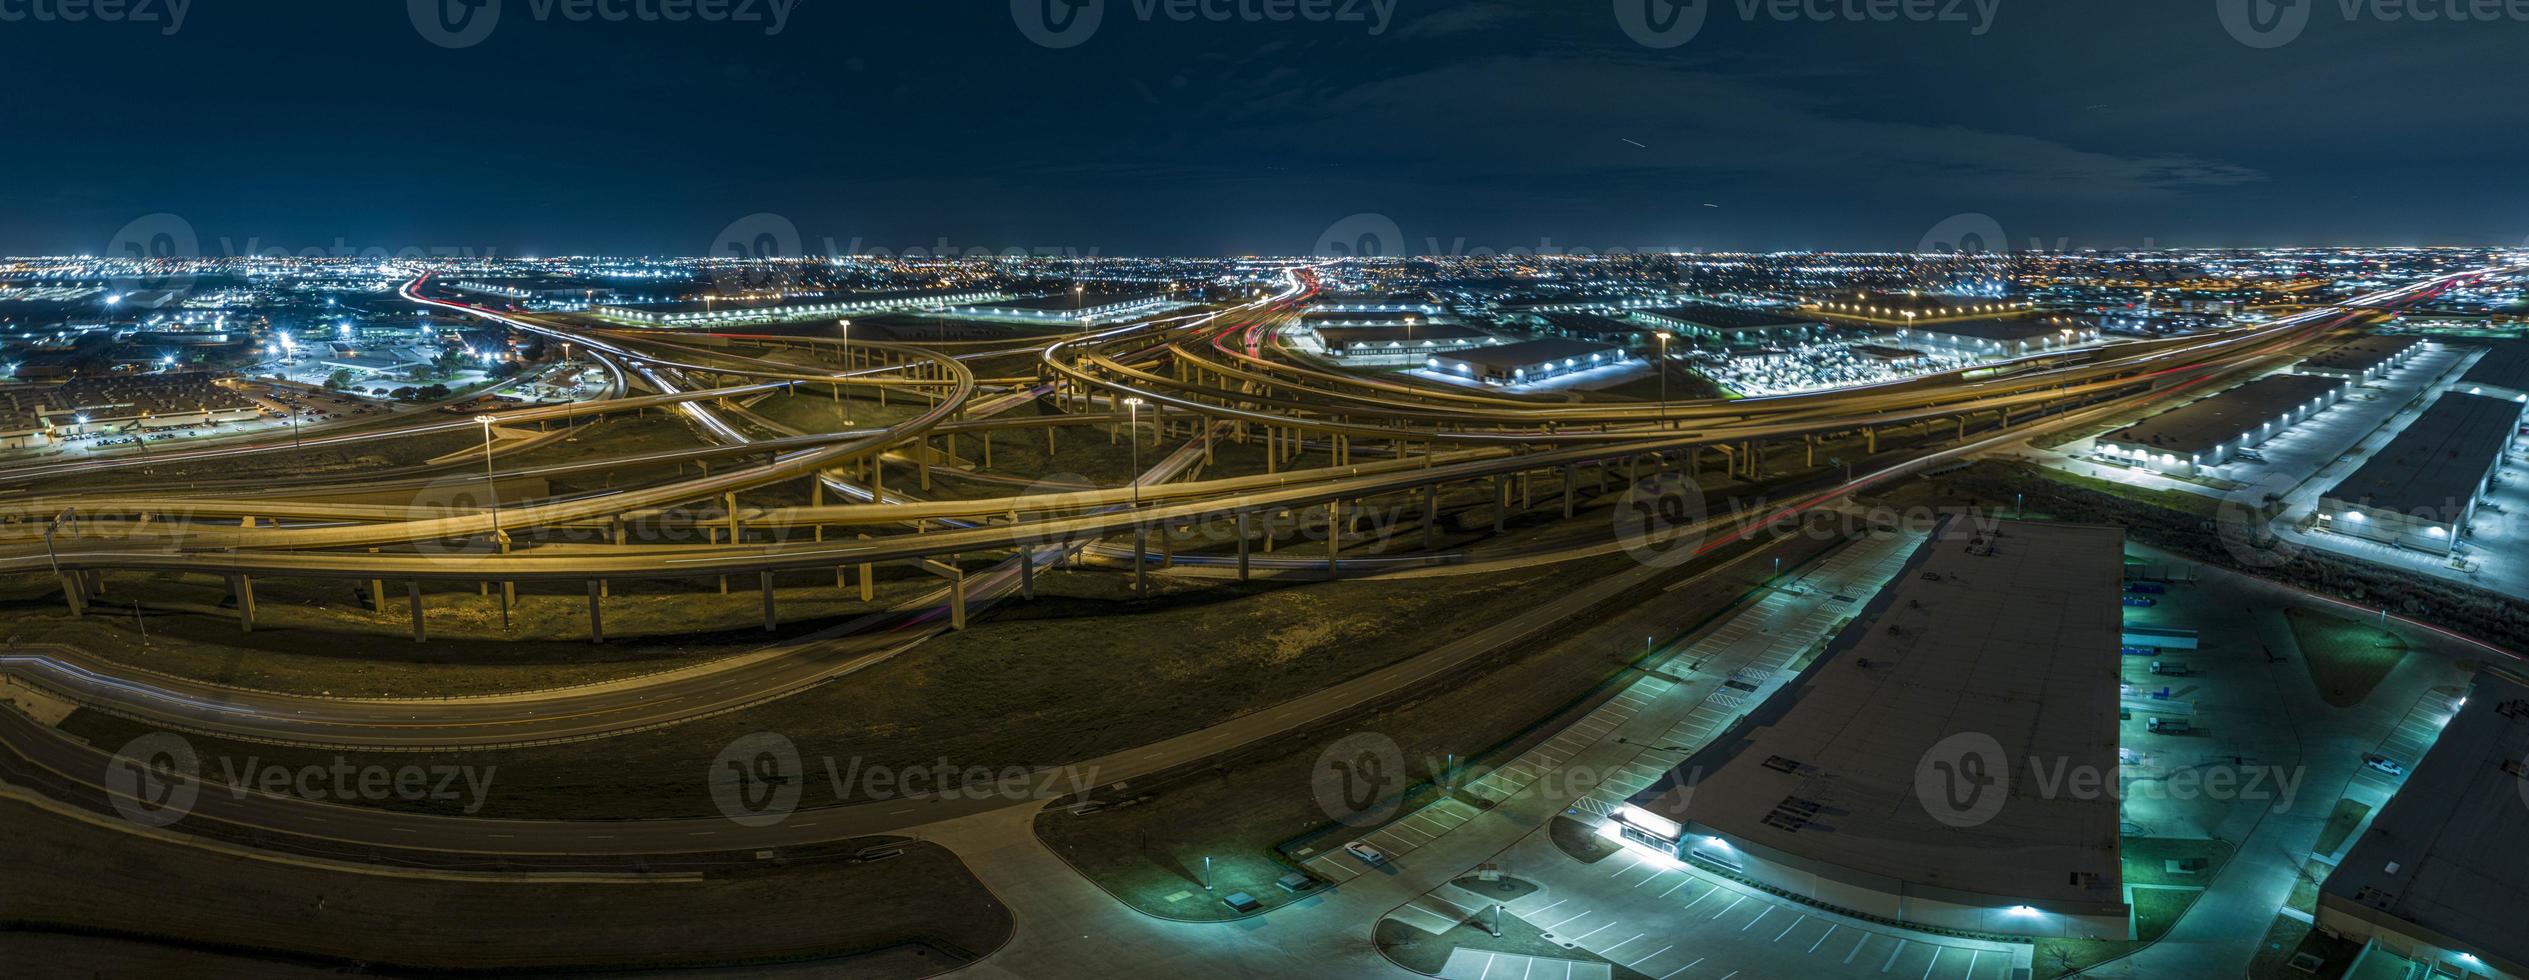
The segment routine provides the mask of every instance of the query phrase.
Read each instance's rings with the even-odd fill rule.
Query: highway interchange
[[[1856,489],[2026,438],[2032,428],[2099,417],[2185,394],[2463,277],[2453,276],[2215,333],[2045,354],[1854,391],[1667,404],[1562,400],[1448,388],[1343,372],[1281,352],[1275,334],[1316,290],[1314,270],[1294,265],[1272,296],[1127,325],[993,343],[926,346],[817,336],[687,335],[459,303],[417,272],[405,299],[569,343],[604,365],[614,381],[605,400],[317,433],[303,447],[333,447],[655,412],[681,412],[716,444],[668,453],[521,467],[495,476],[499,488],[638,465],[674,465],[678,478],[596,492],[455,508],[420,494],[469,481],[482,458],[356,478],[367,491],[414,491],[410,505],[333,501],[341,476],[160,488],[120,478],[146,466],[299,452],[288,439],[226,442],[143,458],[103,456],[2,466],[0,570],[57,582],[73,611],[95,601],[103,573],[185,573],[226,579],[251,630],[256,578],[368,582],[390,601],[410,597],[416,639],[426,636],[419,584],[529,583],[587,589],[593,635],[608,582],[724,578],[763,585],[766,622],[776,619],[771,574],[831,570],[866,582],[877,565],[920,566],[938,580],[880,611],[752,652],[626,681],[528,694],[433,700],[356,700],[264,692],[129,670],[96,651],[14,644],[0,656],[0,676],[48,696],[168,730],[283,745],[366,751],[453,751],[605,738],[733,711],[841,678],[964,624],[994,602],[1016,601],[1053,569],[1094,565],[1146,577],[1160,562],[1151,539],[1200,527],[1228,544],[1168,572],[1219,578],[1453,574],[1555,563],[1623,549],[1603,528],[1498,546],[1410,547],[1444,513],[1478,524],[1517,512],[1576,514],[1578,488],[1721,466],[1750,482],[1764,479],[1762,448],[1956,428],[1952,443],[1873,455],[1857,471],[1801,483],[1759,515],[1716,513],[1660,532],[1714,551],[1748,523],[1827,507]],[[957,821],[1008,821],[1060,792],[1015,799],[939,799],[808,810],[769,828],[712,819],[584,822],[421,816],[253,793],[205,792],[181,832],[411,867],[461,868],[505,860],[603,868],[619,858],[716,860],[758,848],[806,846]],[[1476,637],[1311,696],[1083,765],[1108,783],[1162,772],[1340,714],[1363,697],[1432,682],[1484,651],[1531,636],[1570,610],[1672,571],[1647,565],[1489,626]],[[923,495],[931,471],[960,472],[959,440],[1026,439],[1053,428],[1115,429],[1153,446],[1131,486],[1032,486],[1016,494],[976,498]],[[77,808],[107,808],[109,753],[0,709],[0,778]],[[920,409],[886,425],[766,437],[736,402],[768,393],[820,393],[885,389]],[[1302,559],[1263,553],[1258,532],[1270,521],[1311,514],[1335,528],[1376,504],[1409,515],[1399,541],[1344,540]],[[664,523],[726,530],[701,542],[626,542],[622,530]],[[1229,444],[1263,449],[1267,472],[1209,475],[1214,451]],[[812,487],[812,505],[745,505],[741,495],[800,480]]]

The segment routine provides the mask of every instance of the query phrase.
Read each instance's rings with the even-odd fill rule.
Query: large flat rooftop
[[[1693,304],[1646,311],[1649,315],[1703,327],[1721,333],[1745,331],[1770,331],[1817,325],[1819,321],[1796,310],[1743,308],[1701,304]]]
[[[1910,335],[1946,335],[2002,343],[2013,343],[2051,338],[2069,340],[2066,331],[2077,333],[2090,325],[2055,318],[2054,317],[2000,317],[1926,323],[1910,328]]]
[[[1825,876],[1955,892],[1954,901],[2095,907],[2122,904],[2118,803],[2112,792],[2048,794],[2030,768],[2083,767],[2113,783],[2117,775],[2123,533],[2121,528],[1951,519],[1803,674],[1703,752],[1685,762],[1646,807],[1690,826],[1689,833],[1715,834],[1796,857]],[[1960,739],[2001,749],[1983,771],[2008,778],[1982,792],[2008,794],[1983,822],[1940,819],[1962,812],[1948,800],[1926,801],[1917,794],[1918,769]]]
[[[2507,769],[2529,758],[2529,684],[2514,674],[2480,672],[2464,705],[2322,887],[2329,904],[2359,908],[2376,921],[2379,915],[2410,923],[2514,964],[2529,962],[2529,846],[2529,775]]]
[[[2417,338],[2409,336],[2370,336],[2324,351],[2302,362],[2299,368],[2304,371],[2334,371],[2355,374],[2365,373],[2399,356],[2420,343]]]
[[[2462,377],[2460,383],[2461,387],[2476,386],[2505,389],[2512,392],[2529,392],[2529,340],[2493,340],[2485,342],[2488,349]]]
[[[2272,375],[2224,391],[2103,436],[2103,440],[2151,448],[2157,451],[2183,455],[2210,451],[2348,385],[2346,380],[2304,375]]]
[[[1523,368],[1567,360],[1584,361],[1592,357],[1619,358],[1624,356],[1620,348],[1605,344],[1564,338],[1548,338],[1503,345],[1482,347],[1440,355],[1442,360],[1461,361],[1476,365],[1506,368]]]
[[[2463,512],[2489,470],[2514,437],[2523,406],[2509,399],[2451,391],[2443,393],[2388,445],[2324,495],[2327,500],[2399,513],[2444,515]]]

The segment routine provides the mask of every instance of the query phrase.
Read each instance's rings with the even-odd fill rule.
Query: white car
[[[1365,864],[1375,866],[1384,864],[1388,857],[1380,850],[1362,841],[1355,840],[1345,844],[1343,850]]]
[[[2401,764],[2386,758],[2373,756],[2365,758],[2365,765],[2369,768],[2392,777],[2401,777],[2406,774],[2406,770]]]

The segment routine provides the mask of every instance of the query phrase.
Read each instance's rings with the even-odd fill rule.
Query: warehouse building
[[[2529,679],[2496,669],[2481,672],[2434,744],[2320,888],[2315,924],[2325,934],[2363,944],[2363,951],[2345,976],[2529,977],[2529,849],[2520,842],[2529,839]]]
[[[1927,346],[1976,357],[2014,356],[2098,342],[2103,334],[2094,322],[2070,317],[1999,317],[1952,321],[1905,328],[1895,332],[1900,341],[1913,346]]]
[[[1487,346],[1500,346],[1508,343],[1501,338],[1461,324],[1419,324],[1412,326],[1304,326],[1305,332],[1319,343],[1328,355],[1354,363],[1422,365],[1432,356]]]
[[[599,304],[591,309],[596,316],[636,325],[663,328],[724,327],[751,324],[859,316],[892,311],[927,309],[957,304],[985,303],[1005,298],[1005,294],[986,290],[910,290],[828,295],[821,294],[753,299],[716,299],[651,305]]]
[[[1656,329],[1670,332],[1687,342],[1723,345],[1760,345],[1790,343],[1822,337],[1827,333],[1826,323],[1791,312],[1706,305],[1687,305],[1635,311],[1633,318]]]
[[[2097,438],[2098,453],[2122,464],[2177,475],[2191,475],[2232,460],[2239,450],[2256,446],[2339,401],[2351,383],[2342,379],[2300,375],[2274,375],[2244,384]]]
[[[1609,345],[1568,339],[1553,338],[1496,346],[1488,346],[1427,358],[1425,367],[1455,377],[1501,385],[1532,383],[1563,374],[1619,363],[1628,358],[1623,350]]]
[[[1072,291],[1044,297],[990,302],[969,303],[952,307],[951,312],[975,318],[1073,324],[1092,324],[1154,314],[1187,305],[1172,295],[1163,293],[1117,293]]]
[[[2445,555],[2455,551],[2483,495],[2490,489],[2517,434],[2525,405],[2514,400],[2452,391],[2443,393],[2388,445],[2320,498],[2319,528],[2395,545]]]
[[[2358,383],[2374,380],[2403,365],[2429,347],[2414,336],[2376,336],[2365,338],[2325,351],[2302,362],[2296,369],[2300,373],[2345,379]]]
[[[1632,844],[1829,907],[1911,925],[2009,935],[2128,939],[2132,933],[2120,857],[2119,690],[2123,531],[2119,528],[1952,519],[1936,531],[1812,664],[1734,727],[1617,811],[1618,832]],[[2096,791],[2041,789],[2034,769],[2080,774]]]
[[[2516,400],[2529,399],[2529,341],[2513,340],[2493,340],[2456,384],[2456,389],[2473,394],[2512,398]]]

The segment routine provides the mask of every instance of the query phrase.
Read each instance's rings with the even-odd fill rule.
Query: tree
[[[435,377],[443,379],[453,377],[467,366],[469,360],[461,349],[445,349],[433,359],[432,365]]]
[[[405,386],[394,389],[389,395],[400,401],[410,402],[418,400],[421,393],[421,389],[411,386]]]
[[[336,368],[329,376],[324,386],[331,390],[349,390],[356,379],[356,373],[348,368]]]

